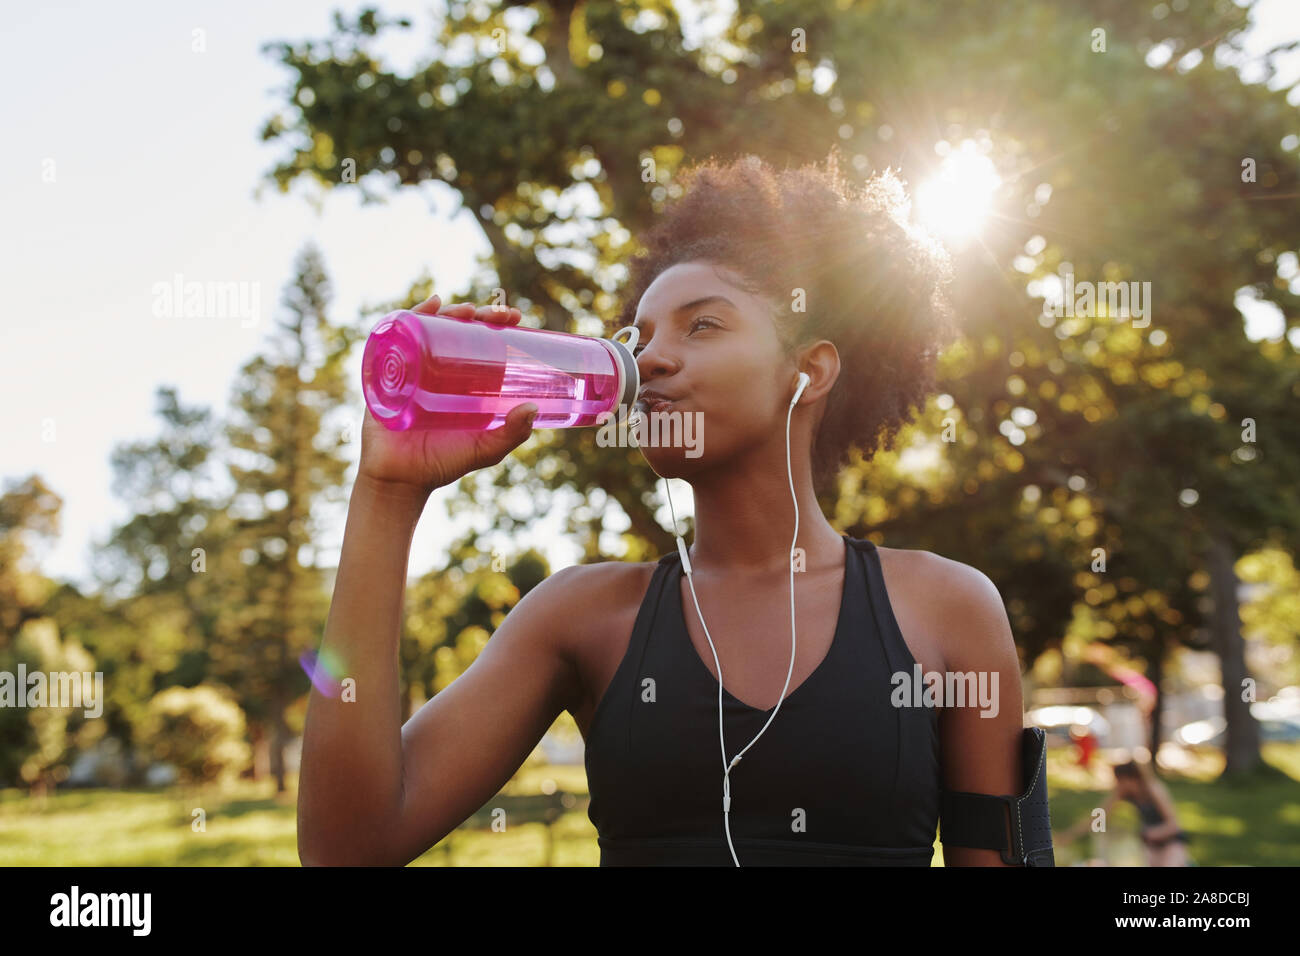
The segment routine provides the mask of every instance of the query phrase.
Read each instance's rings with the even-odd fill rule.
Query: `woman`
[[[1151,773],[1148,765],[1129,761],[1115,767],[1116,790],[1114,796],[1132,803],[1138,811],[1141,822],[1140,836],[1147,849],[1148,865],[1152,867],[1187,866],[1189,861],[1186,845],[1191,837],[1179,826],[1174,805],[1167,787]]]
[[[306,864],[407,864],[499,793],[561,711],[572,713],[583,735],[602,864],[733,864],[730,839],[741,864],[930,864],[942,789],[995,795],[1020,793],[1022,706],[1019,663],[1002,600],[984,573],[932,553],[884,548],[839,534],[820,512],[816,491],[827,488],[855,446],[865,456],[887,447],[933,390],[933,360],[949,334],[943,254],[905,223],[906,196],[888,173],[854,192],[843,182],[833,153],[827,166],[778,171],[750,157],[725,166],[711,161],[684,176],[690,187],[643,238],[620,324],[636,324],[643,399],[652,412],[700,413],[708,427],[702,453],[689,458],[680,447],[642,447],[644,458],[660,476],[683,478],[694,487],[693,594],[677,553],[645,563],[608,562],[564,568],[520,600],[467,671],[400,726],[396,654],[411,533],[432,490],[500,460],[531,434],[527,407],[514,408],[502,429],[482,433],[388,432],[368,416],[323,649],[355,683],[356,703],[311,694],[300,779],[299,848]],[[997,691],[994,706],[920,706],[898,687],[923,672],[980,674]],[[517,324],[521,314],[443,303],[435,295],[416,310]],[[1005,865],[996,850],[947,847],[948,865]],[[798,574],[790,575],[794,510],[786,464],[788,411],[790,470],[799,510]],[[730,774],[729,821],[723,821],[723,765],[763,730]],[[797,644],[791,666],[790,577],[794,579]],[[790,410],[800,371],[809,382]]]
[[[1140,817],[1140,836],[1147,849],[1148,865],[1152,867],[1186,866],[1189,862],[1186,846],[1191,837],[1180,828],[1172,799],[1167,787],[1151,772],[1148,765],[1129,760],[1114,767],[1116,789],[1107,802],[1112,803],[1116,799],[1125,800],[1133,804]]]
[[[1140,817],[1140,837],[1146,846],[1148,867],[1188,866],[1192,864],[1185,845],[1190,842],[1190,836],[1179,826],[1176,812],[1169,790],[1151,771],[1148,764],[1129,760],[1113,766],[1115,789],[1103,803],[1101,809],[1108,812],[1117,800],[1133,803]],[[1090,826],[1090,818],[1080,822],[1061,835],[1060,843],[1070,842]]]

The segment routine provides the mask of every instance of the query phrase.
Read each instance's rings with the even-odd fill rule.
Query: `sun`
[[[929,230],[952,242],[958,243],[971,239],[981,231],[991,211],[995,195],[1002,182],[992,162],[973,141],[967,140],[957,149],[948,152],[935,176],[920,186],[916,194],[918,220]]]

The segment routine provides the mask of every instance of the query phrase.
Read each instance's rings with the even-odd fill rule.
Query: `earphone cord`
[[[677,521],[672,503],[669,482],[665,478],[665,487],[679,551],[696,610],[715,660],[718,676],[719,735],[724,772],[723,791],[724,829],[735,866],[740,866],[731,837],[729,826],[730,795],[729,774],[747,750],[754,745],[774,719],[784,699],[792,676],[796,647],[794,588],[794,551],[797,541],[799,522],[799,509],[793,482],[790,451],[790,429],[792,412],[799,396],[797,391],[788,408],[785,438],[788,480],[794,506],[795,522],[789,558],[792,645],[791,658],[786,680],[776,707],[756,736],[728,763],[726,756],[725,736],[723,724],[722,673],[719,660],[701,611],[693,582],[693,574],[685,544],[677,530]]]

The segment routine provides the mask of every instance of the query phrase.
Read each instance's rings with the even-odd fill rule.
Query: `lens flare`
[[[323,695],[329,697],[337,697],[341,686],[339,679],[343,673],[341,663],[335,655],[328,651],[324,651],[319,655],[309,650],[303,652],[299,659],[300,664],[317,690]]]

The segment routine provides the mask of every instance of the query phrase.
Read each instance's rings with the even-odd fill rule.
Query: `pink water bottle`
[[[371,413],[390,430],[427,429],[485,430],[500,427],[510,409],[529,401],[538,407],[534,428],[566,428],[600,424],[602,412],[618,413],[620,404],[631,411],[639,389],[639,371],[632,353],[640,332],[634,327],[623,328],[608,339],[401,310],[386,315],[374,327],[365,345],[362,371],[364,396]]]

